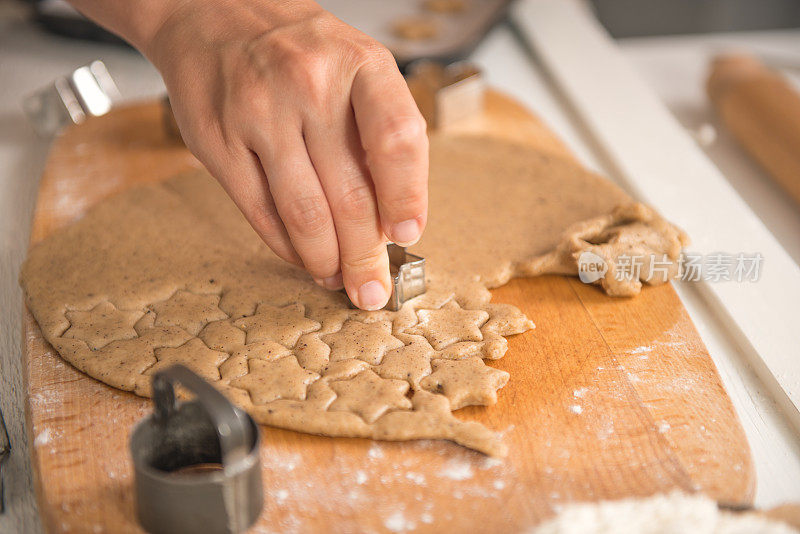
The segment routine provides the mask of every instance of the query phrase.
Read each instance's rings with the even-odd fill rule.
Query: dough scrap
[[[509,380],[506,372],[488,367],[483,360],[501,358],[507,350],[506,336],[522,333],[534,326],[515,306],[490,302],[489,290],[514,277],[549,273],[576,274],[579,255],[588,249],[615,265],[623,254],[638,252],[664,254],[672,274],[686,236],[651,210],[635,202],[615,185],[567,160],[534,152],[526,147],[490,138],[433,136],[431,140],[430,215],[425,237],[412,251],[425,257],[429,291],[405,304],[398,312],[350,310],[345,295],[320,289],[305,272],[280,260],[266,248],[216,182],[206,173],[196,172],[125,191],[96,205],[84,217],[33,247],[20,275],[26,300],[44,335],[63,358],[82,371],[113,386],[147,396],[153,371],[179,361],[197,371],[263,424],[317,434],[392,440],[447,439],[490,455],[503,456],[507,451],[499,435],[479,424],[458,420],[452,412],[462,406],[495,404],[498,390]],[[625,282],[598,281],[610,295],[635,295],[643,283],[661,283],[665,280],[643,274]]]

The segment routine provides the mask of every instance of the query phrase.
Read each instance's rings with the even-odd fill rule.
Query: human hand
[[[267,245],[282,259],[306,268],[317,283],[329,289],[345,288],[352,302],[362,309],[381,309],[391,293],[386,239],[408,246],[419,240],[427,218],[428,143],[425,123],[390,53],[375,41],[327,13],[310,0],[245,2],[240,0],[192,1],[176,6],[140,48],[162,73],[184,142],[222,185]]]

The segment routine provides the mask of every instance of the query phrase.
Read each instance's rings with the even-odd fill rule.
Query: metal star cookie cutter
[[[175,365],[155,374],[152,383],[154,412],[133,427],[129,447],[133,458],[138,519],[146,531],[157,534],[166,533],[177,534],[201,532],[212,534],[230,534],[243,532],[255,522],[262,510],[263,496],[259,450],[259,428],[249,415],[229,402],[221,393],[192,371],[181,365]],[[195,396],[193,400],[177,403],[174,386],[178,383]]]
[[[25,98],[22,104],[23,108],[37,133],[43,137],[53,136],[68,123],[81,124],[90,116],[100,116],[106,114],[120,98],[119,90],[103,62],[97,60],[77,69],[68,75],[59,77],[50,84]]]
[[[392,283],[392,292],[388,302],[384,309],[392,311],[398,311],[406,301],[422,294],[426,291],[425,272],[425,259],[421,257],[407,252],[405,247],[389,242],[387,248],[390,264],[390,275]],[[357,307],[350,301],[350,308]],[[346,295],[345,290],[340,290]]]
[[[425,274],[425,258],[406,252],[406,248],[390,242],[387,247],[390,263],[390,273],[392,281],[392,293],[385,309],[396,311],[400,309],[404,302],[424,293],[426,289]]]

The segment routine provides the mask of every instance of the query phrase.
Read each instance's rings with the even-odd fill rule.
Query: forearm
[[[159,29],[170,16],[183,4],[191,0],[68,0],[70,4],[87,17],[105,28],[121,37],[146,55],[149,46]]]
[[[289,23],[295,18],[321,11],[319,5],[313,0],[264,0],[244,3],[240,0],[67,0],[70,4],[90,19],[127,41],[153,62],[156,57],[160,31],[167,25],[173,26],[168,30],[210,34],[214,37],[237,30],[226,26],[227,11],[234,10],[241,12],[245,5],[252,21],[240,21],[246,26],[274,27]],[[180,24],[171,24],[177,20]]]

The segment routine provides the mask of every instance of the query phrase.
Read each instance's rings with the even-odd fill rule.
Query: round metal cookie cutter
[[[196,374],[182,365],[175,365],[154,375],[152,382],[154,413],[135,425],[130,440],[130,449],[134,464],[138,520],[146,531],[156,534],[165,533],[176,534],[201,532],[209,534],[243,532],[257,520],[263,505],[263,496],[259,450],[259,428],[248,414],[233,405],[218,391]],[[175,396],[176,383],[195,395],[189,402],[178,403]]]

